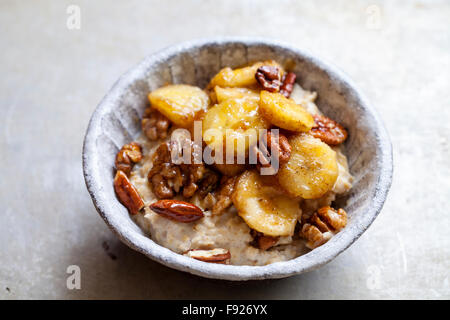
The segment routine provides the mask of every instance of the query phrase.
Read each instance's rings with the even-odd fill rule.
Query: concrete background
[[[450,1],[444,1],[145,1],[1,1],[0,6],[0,258],[0,299],[123,298],[182,298],[351,299],[450,298],[449,274],[450,266],[450,160]],[[207,280],[169,269],[151,261],[120,243],[97,214],[85,187],[81,166],[82,141],[90,116],[97,104],[119,76],[149,53],[181,41],[216,35],[267,36],[306,48],[340,67],[350,75],[377,107],[391,135],[394,147],[395,170],[392,188],[382,213],[367,232],[350,248],[329,264],[314,272],[282,280],[240,283]],[[78,265],[81,269],[81,290],[69,290],[66,286],[68,265]],[[81,29],[71,29],[67,27],[69,4],[79,5]]]

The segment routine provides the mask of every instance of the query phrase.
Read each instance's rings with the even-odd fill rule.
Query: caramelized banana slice
[[[242,99],[244,100],[227,100],[209,109],[203,120],[203,138],[210,148],[217,150],[223,147],[235,148],[236,154],[242,152],[247,152],[249,145],[255,143],[258,137],[259,129],[267,129],[270,125],[265,119],[261,117],[258,111],[258,104],[253,101]]]
[[[228,67],[221,70],[214,76],[209,85],[209,88],[212,88],[216,86],[227,87],[247,87],[257,85],[257,81],[255,77],[256,72],[258,68],[264,65],[275,66],[279,68],[282,76],[284,73],[283,69],[277,62],[270,60],[272,61],[259,62],[255,63],[251,66],[235,69],[234,70]]]
[[[298,134],[289,138],[289,142],[292,149],[289,161],[281,166],[277,174],[277,177],[280,184],[289,194],[307,199],[313,199],[321,197],[332,188],[338,176],[338,168],[336,154],[327,144],[307,134]]]
[[[280,192],[278,188],[272,184],[265,183],[264,177],[260,175],[254,170],[244,172],[238,179],[232,198],[234,206],[237,208],[239,214],[244,220],[250,228],[269,236],[273,237],[282,236],[289,236],[293,235],[297,219],[300,214],[299,204],[297,200],[291,198]]]
[[[214,167],[224,175],[227,176],[232,177],[238,175],[243,172],[246,168],[247,166],[244,164],[226,164],[224,159],[223,163],[224,162],[223,164],[214,164]]]
[[[259,92],[256,90],[254,90],[246,88],[224,88],[217,86],[214,89],[216,96],[217,102],[220,103],[227,100],[232,99],[236,100],[237,99],[247,99],[252,100],[256,102],[258,102],[260,98]]]
[[[262,115],[269,121],[278,127],[292,131],[301,132],[308,132],[315,124],[313,117],[305,108],[297,104],[292,100],[285,97],[279,93],[273,93],[266,91],[261,91],[259,104]]]
[[[191,126],[197,113],[208,108],[209,102],[209,97],[204,91],[197,87],[188,85],[167,85],[169,86],[162,87],[150,93],[148,97],[152,107],[156,109],[176,125],[182,127],[186,128]]]

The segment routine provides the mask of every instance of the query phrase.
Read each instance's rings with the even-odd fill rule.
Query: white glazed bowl
[[[107,94],[95,110],[86,133],[83,151],[83,168],[87,187],[97,210],[107,224],[125,244],[154,260],[173,268],[209,278],[239,280],[281,278],[313,270],[327,263],[351,245],[369,226],[381,210],[392,180],[392,149],[389,137],[378,116],[367,100],[347,76],[333,66],[302,50],[272,40],[249,38],[219,38],[189,42],[167,48],[149,56],[121,77]],[[349,130],[349,137],[345,143],[350,169],[355,179],[350,194],[342,202],[349,218],[347,226],[327,243],[304,255],[288,261],[262,266],[237,266],[206,263],[180,255],[154,242],[133,222],[125,208],[120,204],[115,195],[113,185],[115,155],[121,146],[137,137],[140,132],[140,118],[146,105],[149,92],[167,83],[185,83],[204,87],[212,76],[225,66],[236,67],[255,61],[273,59],[283,64],[287,63],[297,75],[297,80],[302,87],[318,92],[317,104],[325,114],[343,124]]]

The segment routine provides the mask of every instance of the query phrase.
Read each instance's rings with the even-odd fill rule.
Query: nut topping
[[[281,82],[281,73],[279,67],[265,65],[258,68],[255,74],[255,77],[259,84],[266,90],[272,92],[277,92],[280,90]]]
[[[336,233],[346,226],[347,220],[347,213],[341,208],[337,210],[334,209],[329,206],[325,206],[317,210],[307,221],[303,226],[300,232],[300,236],[308,240],[306,246],[313,249],[325,243]]]
[[[114,182],[114,188],[119,200],[129,211],[132,215],[139,213],[144,207],[144,203],[138,192],[134,186],[132,185],[127,176],[122,170],[118,170],[115,177]]]
[[[204,262],[217,263],[226,264],[231,257],[231,255],[229,251],[225,249],[219,248],[215,248],[217,249],[207,250],[191,250],[186,253],[187,256]]]
[[[135,142],[133,142],[124,145],[116,155],[115,165],[117,170],[121,170],[128,176],[133,168],[134,164],[142,160],[142,150],[139,144]]]
[[[203,217],[204,216],[203,212],[200,208],[193,204],[187,202],[176,200],[167,200],[160,200],[150,205],[150,209],[156,213],[166,218],[179,222],[187,223],[195,221]]]
[[[267,250],[272,247],[275,246],[279,239],[278,237],[274,237],[268,236],[263,235],[257,239],[258,247],[262,250]]]
[[[216,188],[219,178],[217,173],[206,167],[203,163],[199,164],[195,164],[193,158],[190,164],[176,164],[172,162],[171,153],[175,145],[171,143],[162,143],[156,150],[153,155],[153,166],[148,175],[148,180],[151,185],[156,196],[160,199],[164,199],[171,198],[180,193],[186,198],[191,198],[198,189],[200,194],[203,197]],[[191,151],[194,147],[194,142],[189,140],[185,142],[191,144]],[[194,157],[193,153],[191,156]]]
[[[268,131],[261,144],[257,147],[255,146],[254,152],[256,152],[256,156],[258,161],[258,165],[264,167],[270,167],[273,165],[270,161],[271,157],[271,153],[269,152],[274,152],[278,154],[278,158],[279,164],[282,164],[288,162],[291,154],[291,147],[286,136],[282,133],[274,134],[270,131]]]
[[[317,248],[318,247],[327,242],[333,236],[331,232],[326,232],[322,233],[317,227],[308,223],[305,223],[302,228],[300,235],[307,240],[306,246],[311,249]]]
[[[165,116],[155,109],[151,108],[146,108],[141,123],[142,129],[147,138],[152,141],[159,139],[163,139],[167,137],[167,133],[171,123]]]
[[[295,73],[289,72],[283,78],[283,82],[280,88],[280,93],[282,94],[287,98],[289,98],[291,93],[292,93],[294,82],[295,84],[296,77]]]
[[[268,150],[272,150],[272,152],[277,152],[279,155],[279,159],[280,163],[284,163],[288,161],[290,157],[291,153],[291,147],[286,136],[280,133],[278,135],[278,142],[277,139],[277,135],[273,135],[269,130],[266,137],[266,142]]]
[[[347,223],[347,215],[345,211],[341,208],[337,210],[328,206],[318,209],[317,214],[320,218],[323,221],[334,231],[339,231],[345,227]]]
[[[218,174],[211,170],[207,170],[203,176],[202,180],[200,180],[198,192],[201,197],[203,198],[205,197],[212,192],[218,187],[220,178]]]
[[[212,212],[214,216],[220,214],[232,204],[232,201],[231,196],[234,190],[234,188],[237,177],[236,176],[234,177],[222,177],[221,186],[215,197],[217,201],[215,203],[212,208]]]
[[[313,115],[315,123],[310,132],[315,138],[318,138],[329,145],[336,145],[340,144],[345,141],[348,135],[347,131],[337,122],[327,117],[319,115]]]
[[[263,250],[267,250],[276,245],[279,239],[279,237],[273,237],[265,235],[262,233],[252,229],[251,234],[254,239],[254,243],[251,243],[260,249]]]

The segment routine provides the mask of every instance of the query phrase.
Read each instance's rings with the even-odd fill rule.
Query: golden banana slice
[[[246,165],[244,164],[226,164],[224,159],[223,163],[224,162],[223,164],[214,164],[214,167],[220,172],[224,175],[227,176],[232,177],[237,175],[241,173],[246,169]]]
[[[233,203],[239,214],[244,220],[250,228],[269,236],[275,237],[280,236],[289,236],[293,235],[297,219],[300,215],[299,203],[298,200],[293,199],[280,192],[276,185],[269,184],[265,181],[266,177],[259,175],[257,171],[252,170],[250,171],[245,171],[238,179],[235,186],[235,190],[232,196]]]
[[[150,93],[148,97],[152,107],[156,109],[176,125],[180,127],[187,128],[191,126],[197,113],[208,108],[209,104],[209,97],[204,91],[197,87],[188,85],[167,85],[169,86],[162,87]]]
[[[231,148],[227,150],[235,150],[235,154],[246,153],[249,146],[255,143],[258,138],[259,129],[265,129],[269,128],[269,123],[262,117],[258,111],[258,104],[253,101],[244,99],[236,100],[231,99],[214,106],[208,110],[203,119],[203,139],[211,149],[218,150],[222,148]]]
[[[279,93],[273,93],[266,91],[261,91],[259,104],[262,115],[269,121],[278,127],[292,131],[301,132],[308,132],[315,124],[313,117],[305,108],[297,104],[292,100],[285,97]]]
[[[260,98],[260,96],[259,91],[246,88],[224,88],[217,86],[216,85],[214,89],[216,96],[217,102],[220,103],[227,100],[232,99],[236,100],[237,99],[249,99],[258,102]]]
[[[272,61],[258,62],[253,64],[253,65],[246,67],[234,69],[227,67],[221,70],[214,76],[209,85],[209,88],[214,88],[215,86],[226,87],[247,87],[257,85],[257,81],[255,77],[256,70],[260,67],[264,65],[275,66],[279,68],[282,76],[284,72],[280,65],[276,62],[271,60]]]
[[[277,175],[279,183],[290,195],[307,199],[314,199],[322,196],[331,189],[336,181],[339,172],[338,167],[336,153],[326,144],[320,140],[315,138],[308,134],[298,134],[289,138],[289,142],[292,149],[290,158],[288,162],[281,165]]]

